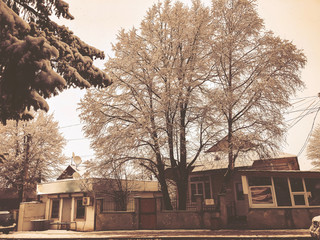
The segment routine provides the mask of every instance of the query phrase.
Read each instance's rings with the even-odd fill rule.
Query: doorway
[[[139,201],[139,229],[156,229],[156,224],[157,226],[156,219],[156,199],[154,198],[140,198]]]

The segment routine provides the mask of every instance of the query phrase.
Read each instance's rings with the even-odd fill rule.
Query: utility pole
[[[28,174],[29,168],[29,158],[30,144],[32,137],[30,134],[26,134],[24,137],[25,152],[25,156],[23,168],[22,177],[21,202],[27,201],[26,200],[26,192],[27,184],[29,176]]]

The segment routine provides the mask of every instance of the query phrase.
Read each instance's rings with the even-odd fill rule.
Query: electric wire
[[[314,117],[312,125],[308,135],[305,141],[303,146],[300,150],[297,156],[301,156],[300,155],[304,150],[307,144],[308,143],[313,131],[315,123],[315,121],[320,110],[320,108],[319,108]]]

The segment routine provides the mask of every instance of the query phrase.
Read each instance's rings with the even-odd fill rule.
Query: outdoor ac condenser
[[[90,197],[83,197],[82,202],[83,205],[86,206],[90,206],[91,205],[91,201]]]

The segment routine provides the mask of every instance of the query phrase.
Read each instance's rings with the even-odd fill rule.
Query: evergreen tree
[[[31,119],[30,108],[48,110],[49,107],[45,99],[57,94],[64,89],[71,87],[87,88],[91,86],[103,87],[108,86],[111,82],[106,74],[93,65],[93,60],[97,58],[104,59],[104,53],[85,43],[64,26],[60,26],[49,18],[54,14],[57,16],[72,20],[73,16],[69,12],[69,7],[67,3],[62,0],[0,0],[0,96],[0,115],[1,121],[5,124],[8,119]]]

